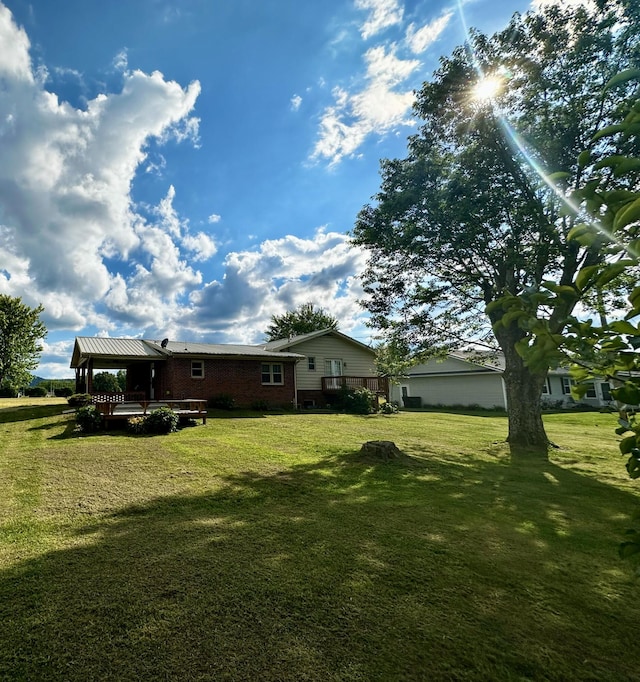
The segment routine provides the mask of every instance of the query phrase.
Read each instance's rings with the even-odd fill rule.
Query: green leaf
[[[631,335],[636,335],[640,334],[640,330],[628,321],[620,320],[612,322],[608,327],[613,331],[620,334]]]
[[[640,388],[628,382],[622,386],[611,390],[613,397],[620,402],[630,405],[635,405],[640,404]]]
[[[592,138],[592,143],[603,137],[608,136],[624,131],[627,127],[623,124],[615,124],[606,127],[597,132]]]
[[[625,438],[619,443],[619,447],[621,454],[630,454],[636,446],[637,437],[635,434]]]
[[[599,271],[600,267],[599,265],[590,265],[582,268],[578,273],[575,283],[576,287],[581,291],[583,291],[585,287],[589,283],[592,278],[593,274]]]
[[[640,219],[640,197],[629,204],[623,209],[618,212],[615,218],[613,226],[614,230],[617,230],[627,225]]]
[[[583,168],[590,162],[591,158],[591,151],[587,149],[579,154],[577,161],[579,168]]]
[[[622,71],[611,78],[606,84],[604,89],[610,89],[616,87],[629,81],[630,80],[640,80],[640,68],[630,68]]]

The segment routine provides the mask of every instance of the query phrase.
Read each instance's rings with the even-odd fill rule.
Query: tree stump
[[[389,441],[370,441],[363,444],[360,451],[360,456],[384,462],[401,458],[403,454],[393,442]]]

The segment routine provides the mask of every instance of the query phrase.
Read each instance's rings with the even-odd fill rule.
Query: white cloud
[[[213,224],[220,222],[221,218],[221,216],[217,214],[211,214],[208,218],[208,223]]]
[[[199,329],[201,334],[214,332],[223,340],[233,342],[256,343],[260,341],[272,315],[282,313],[308,301],[313,301],[338,318],[342,330],[346,332],[363,326],[364,313],[357,302],[363,295],[360,281],[353,275],[364,267],[366,258],[362,251],[351,246],[346,235],[318,228],[312,238],[304,239],[292,235],[263,242],[257,250],[229,253],[225,261],[225,273],[222,280],[209,282],[199,291],[192,293],[193,315],[188,322],[194,332]]]
[[[290,102],[291,108],[294,111],[298,111],[302,103],[302,97],[296,94],[291,98]]]
[[[453,11],[447,11],[433,21],[419,28],[413,23],[408,27],[406,38],[408,44],[413,53],[420,54],[436,41],[449,23],[453,15]]]
[[[208,235],[202,232],[199,232],[195,235],[188,235],[183,238],[182,243],[183,246],[194,254],[193,260],[197,262],[202,262],[207,260],[217,253],[217,246],[214,240]]]
[[[414,97],[412,90],[397,91],[395,88],[406,80],[420,65],[419,60],[403,60],[396,56],[395,47],[376,46],[369,49],[363,57],[367,65],[366,86],[360,91],[352,94],[341,88],[334,89],[334,104],[326,108],[321,118],[319,137],[311,157],[315,159],[323,158],[329,160],[331,165],[337,164],[346,156],[352,156],[370,134],[384,134],[401,125],[412,125],[412,119],[407,115],[413,105]]]
[[[187,227],[173,208],[175,190],[172,186],[155,211],[158,225],[146,223],[129,195],[136,171],[146,158],[150,138],[197,141],[198,121],[191,113],[201,88],[196,81],[184,88],[157,72],[124,71],[122,92],[97,95],[82,111],[62,102],[35,77],[29,55],[29,41],[24,31],[16,26],[8,9],[0,3],[0,80],[0,147],[3,153],[0,168],[0,291],[12,295],[29,296],[34,303],[43,302],[48,327],[80,327],[89,322],[103,321],[106,315],[94,306],[115,303],[114,313],[130,317],[143,308],[146,321],[165,316],[188,287],[201,282],[201,274],[192,268],[181,253],[181,245],[199,260],[215,248],[209,239],[187,235]],[[128,260],[132,254],[138,267],[128,276]],[[122,53],[116,60],[124,68]]]
[[[355,4],[358,9],[362,10],[369,11],[369,16],[360,29],[362,37],[365,40],[391,26],[398,24],[402,21],[403,11],[397,0],[356,0]]]

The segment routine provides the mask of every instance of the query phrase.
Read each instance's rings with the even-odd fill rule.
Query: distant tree
[[[116,373],[117,380],[119,387],[120,392],[125,392],[127,384],[126,383],[126,371],[122,370],[118,370],[117,375]]]
[[[46,335],[47,331],[45,325],[39,318],[44,309],[41,305],[35,308],[31,308],[22,302],[21,298],[4,295],[0,295],[0,387],[11,388],[17,388],[28,385],[31,381],[31,371],[36,368],[43,348],[40,342]]]
[[[295,310],[287,312],[283,315],[272,315],[271,322],[265,333],[266,341],[272,341],[295,336],[325,329],[337,329],[338,323],[337,319],[329,314],[322,307],[315,307],[313,303],[309,302],[300,305]]]
[[[115,374],[107,372],[101,372],[94,375],[92,385],[95,392],[121,392],[117,376]]]

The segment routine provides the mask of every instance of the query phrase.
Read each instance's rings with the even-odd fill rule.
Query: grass
[[[323,414],[295,415],[211,415],[208,423],[165,436],[133,437],[119,431],[83,436],[74,433],[71,417],[61,413],[64,405],[44,400],[25,409],[0,411],[0,665],[0,678],[15,680],[613,680],[638,679],[636,630],[640,612],[631,566],[617,558],[616,550],[638,498],[637,484],[628,479],[613,436],[614,416],[590,413],[546,415],[549,437],[561,446],[546,464],[511,463],[505,449],[506,421],[503,416],[426,413],[368,417]],[[386,465],[361,460],[356,453],[365,440],[392,440],[411,458]]]

